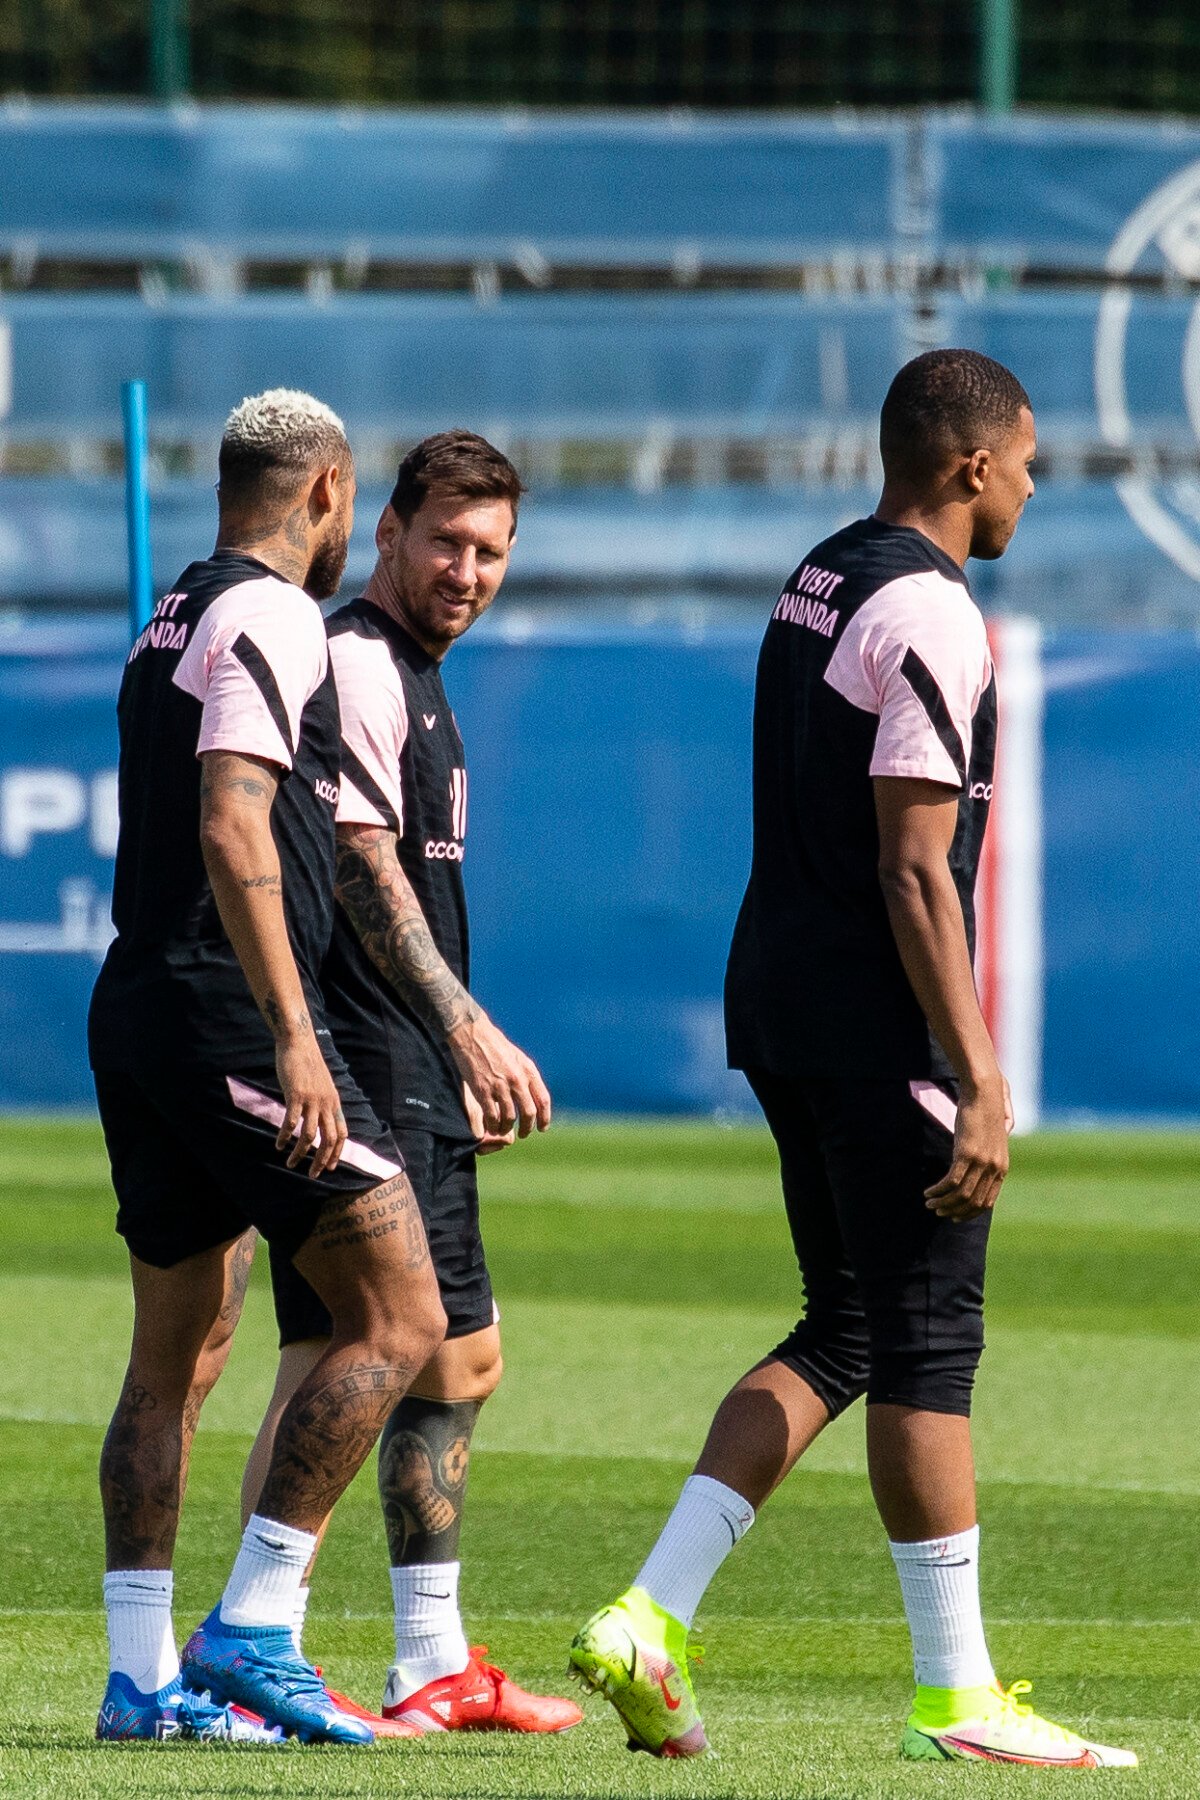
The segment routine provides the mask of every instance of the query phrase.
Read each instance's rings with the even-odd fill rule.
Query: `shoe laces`
[[[1026,1729],[1034,1722],[1042,1732],[1062,1742],[1074,1742],[1076,1735],[1066,1728],[1035,1714],[1032,1705],[1021,1701],[1019,1696],[1031,1693],[1033,1684],[1027,1680],[1018,1680],[1008,1688],[999,1687],[1004,1712]]]
[[[469,1647],[469,1660],[474,1664],[478,1671],[490,1681],[498,1697],[501,1684],[507,1680],[506,1672],[487,1661],[488,1647],[485,1643]]]
[[[319,1671],[300,1656],[293,1654],[289,1656],[260,1655],[258,1661],[265,1672],[273,1674],[291,1695],[322,1695],[328,1697],[324,1682]]]
[[[215,1728],[220,1728],[223,1735],[230,1737],[256,1735],[250,1720],[237,1717],[229,1706],[218,1705],[213,1699],[210,1691],[181,1690],[175,1702],[176,1710],[181,1720],[193,1730],[198,1737],[213,1734]]]

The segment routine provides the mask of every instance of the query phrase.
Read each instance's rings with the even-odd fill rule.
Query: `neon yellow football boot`
[[[682,1623],[657,1605],[643,1588],[634,1587],[590,1618],[573,1640],[569,1654],[569,1674],[587,1688],[600,1693],[612,1704],[628,1732],[631,1748],[643,1749],[659,1757],[685,1757],[703,1754],[709,1748],[688,1669],[687,1630]]]
[[[906,1724],[901,1745],[901,1756],[915,1760],[974,1760],[1039,1767],[1088,1768],[1138,1766],[1136,1753],[1091,1742],[1066,1728],[1038,1716],[1020,1697],[1031,1691],[1031,1683],[1019,1680],[1006,1690],[999,1685],[961,1690],[918,1687],[914,1708]]]

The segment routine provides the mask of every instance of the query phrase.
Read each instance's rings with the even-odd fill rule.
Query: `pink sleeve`
[[[403,836],[404,818],[399,762],[407,737],[407,711],[401,679],[386,644],[378,639],[361,637],[352,632],[341,632],[330,640],[330,654],[338,689],[342,728],[341,776],[336,817],[338,823],[384,826]]]
[[[304,707],[325,676],[328,664],[323,622],[316,604],[284,582],[266,580],[239,585],[218,598],[205,612],[178,665],[174,680],[202,703],[202,718],[196,754],[219,750],[259,757],[291,771]]]
[[[965,786],[975,712],[993,673],[983,618],[965,590],[939,574],[929,573],[899,579],[876,593],[848,623],[825,678],[852,703],[877,715],[879,722],[869,774],[925,779],[956,787]]]

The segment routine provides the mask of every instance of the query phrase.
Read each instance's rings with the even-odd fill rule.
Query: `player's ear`
[[[320,471],[311,485],[309,496],[309,510],[314,522],[334,511],[338,502],[341,471],[335,463]]]
[[[973,493],[981,493],[985,486],[990,472],[991,454],[987,449],[980,449],[971,453],[963,468],[963,474],[968,486]]]
[[[376,548],[385,556],[389,556],[392,552],[397,534],[401,527],[401,521],[389,502],[384,508],[377,523],[375,534]]]

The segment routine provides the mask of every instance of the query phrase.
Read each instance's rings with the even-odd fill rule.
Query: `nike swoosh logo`
[[[433,1598],[439,1600],[447,1600],[451,1597],[449,1591],[441,1593],[425,1590],[413,1590],[415,1596]]]
[[[669,1710],[673,1712],[678,1709],[681,1704],[681,1700],[672,1698],[667,1688],[665,1678],[659,1671],[656,1678],[660,1686],[664,1700]]]

